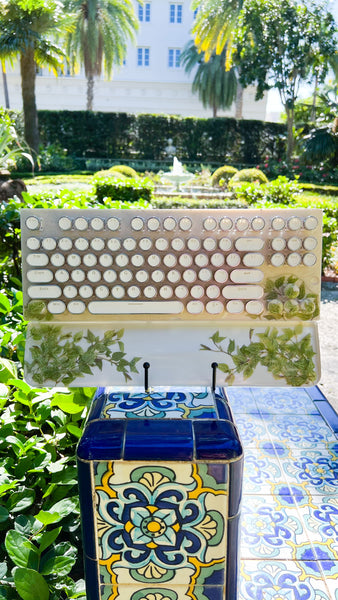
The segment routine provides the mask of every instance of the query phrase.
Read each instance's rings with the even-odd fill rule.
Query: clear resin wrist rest
[[[313,209],[237,210],[125,210],[100,209],[78,210],[24,209],[21,214],[24,314],[29,321],[25,362],[25,377],[34,385],[98,386],[103,385],[144,384],[143,362],[149,362],[151,385],[210,385],[211,364],[217,362],[216,385],[313,385],[319,378],[319,348],[316,320],[319,314],[321,262],[321,211]]]

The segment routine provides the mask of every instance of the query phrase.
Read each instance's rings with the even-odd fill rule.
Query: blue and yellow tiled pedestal
[[[114,388],[99,388],[82,438],[78,447],[78,462],[87,594],[89,600],[237,600],[238,544],[243,458],[242,447],[227,404],[220,390],[215,393],[203,388],[193,390],[164,388],[148,393],[135,388],[118,391]]]

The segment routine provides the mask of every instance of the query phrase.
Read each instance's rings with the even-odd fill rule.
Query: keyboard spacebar
[[[93,301],[88,304],[88,309],[90,313],[97,315],[131,314],[178,314],[182,312],[184,308],[183,302],[177,301],[100,301]]]

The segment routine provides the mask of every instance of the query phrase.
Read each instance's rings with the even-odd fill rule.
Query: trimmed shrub
[[[285,204],[285,205],[292,204],[295,200],[297,195],[302,191],[295,181],[289,181],[285,176],[281,176],[276,179],[266,184],[258,185],[255,183],[244,183],[235,187],[236,196],[251,204],[257,202],[269,202]]]
[[[111,171],[110,169],[108,170],[101,170],[95,173],[94,176],[95,177],[102,177],[114,179],[124,179],[125,177],[126,176],[122,173],[117,171]]]
[[[229,181],[238,171],[239,170],[234,167],[225,165],[216,170],[212,175],[211,182],[213,187],[218,187],[220,184],[220,180],[223,180],[227,186]]]
[[[185,198],[177,197],[173,198],[165,197],[152,198],[151,204],[153,208],[168,209],[177,209],[181,208],[192,209],[213,209],[222,208],[220,209],[229,208],[247,208],[247,204],[244,200],[227,198],[223,199],[205,199]]]
[[[235,184],[239,182],[255,182],[261,184],[268,183],[268,179],[264,173],[260,169],[254,168],[248,169],[243,169],[237,172],[230,180],[229,184]]]
[[[109,177],[99,178],[94,178],[94,188],[97,199],[99,202],[104,203],[106,198],[119,202],[136,202],[142,200],[150,202],[154,186],[152,181],[146,178],[142,180],[140,179],[125,178],[125,180],[120,180],[114,181]]]
[[[116,172],[125,176],[125,177],[132,178],[136,178],[138,177],[138,173],[131,167],[126,165],[115,165],[109,169],[109,172]]]

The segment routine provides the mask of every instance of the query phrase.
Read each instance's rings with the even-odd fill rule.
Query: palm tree
[[[204,107],[212,106],[213,112],[213,116],[217,117],[217,110],[221,108],[226,109],[232,105],[236,97],[237,85],[237,80],[234,68],[226,71],[224,66],[226,49],[218,55],[214,52],[206,63],[204,57],[204,53],[199,53],[194,41],[190,41],[186,46],[181,55],[181,62],[185,67],[185,72],[190,73],[197,67],[192,84],[192,92],[197,94]]]
[[[37,155],[39,147],[38,121],[35,92],[36,66],[49,65],[57,75],[56,69],[61,66],[60,60],[64,58],[64,52],[54,43],[49,38],[56,36],[71,26],[71,18],[63,12],[62,4],[57,0],[2,0],[0,4],[0,58],[4,60],[8,59],[12,62],[18,55],[20,59],[20,65],[24,119],[24,131],[26,142],[33,152]]]
[[[68,35],[67,50],[72,68],[76,68],[77,58],[84,67],[87,80],[87,110],[93,110],[94,84],[94,78],[100,76],[102,71],[102,65],[107,76],[111,76],[113,64],[121,65],[126,54],[127,44],[128,39],[133,40],[138,27],[138,23],[131,0],[65,0],[66,8],[77,15],[75,29]]]

